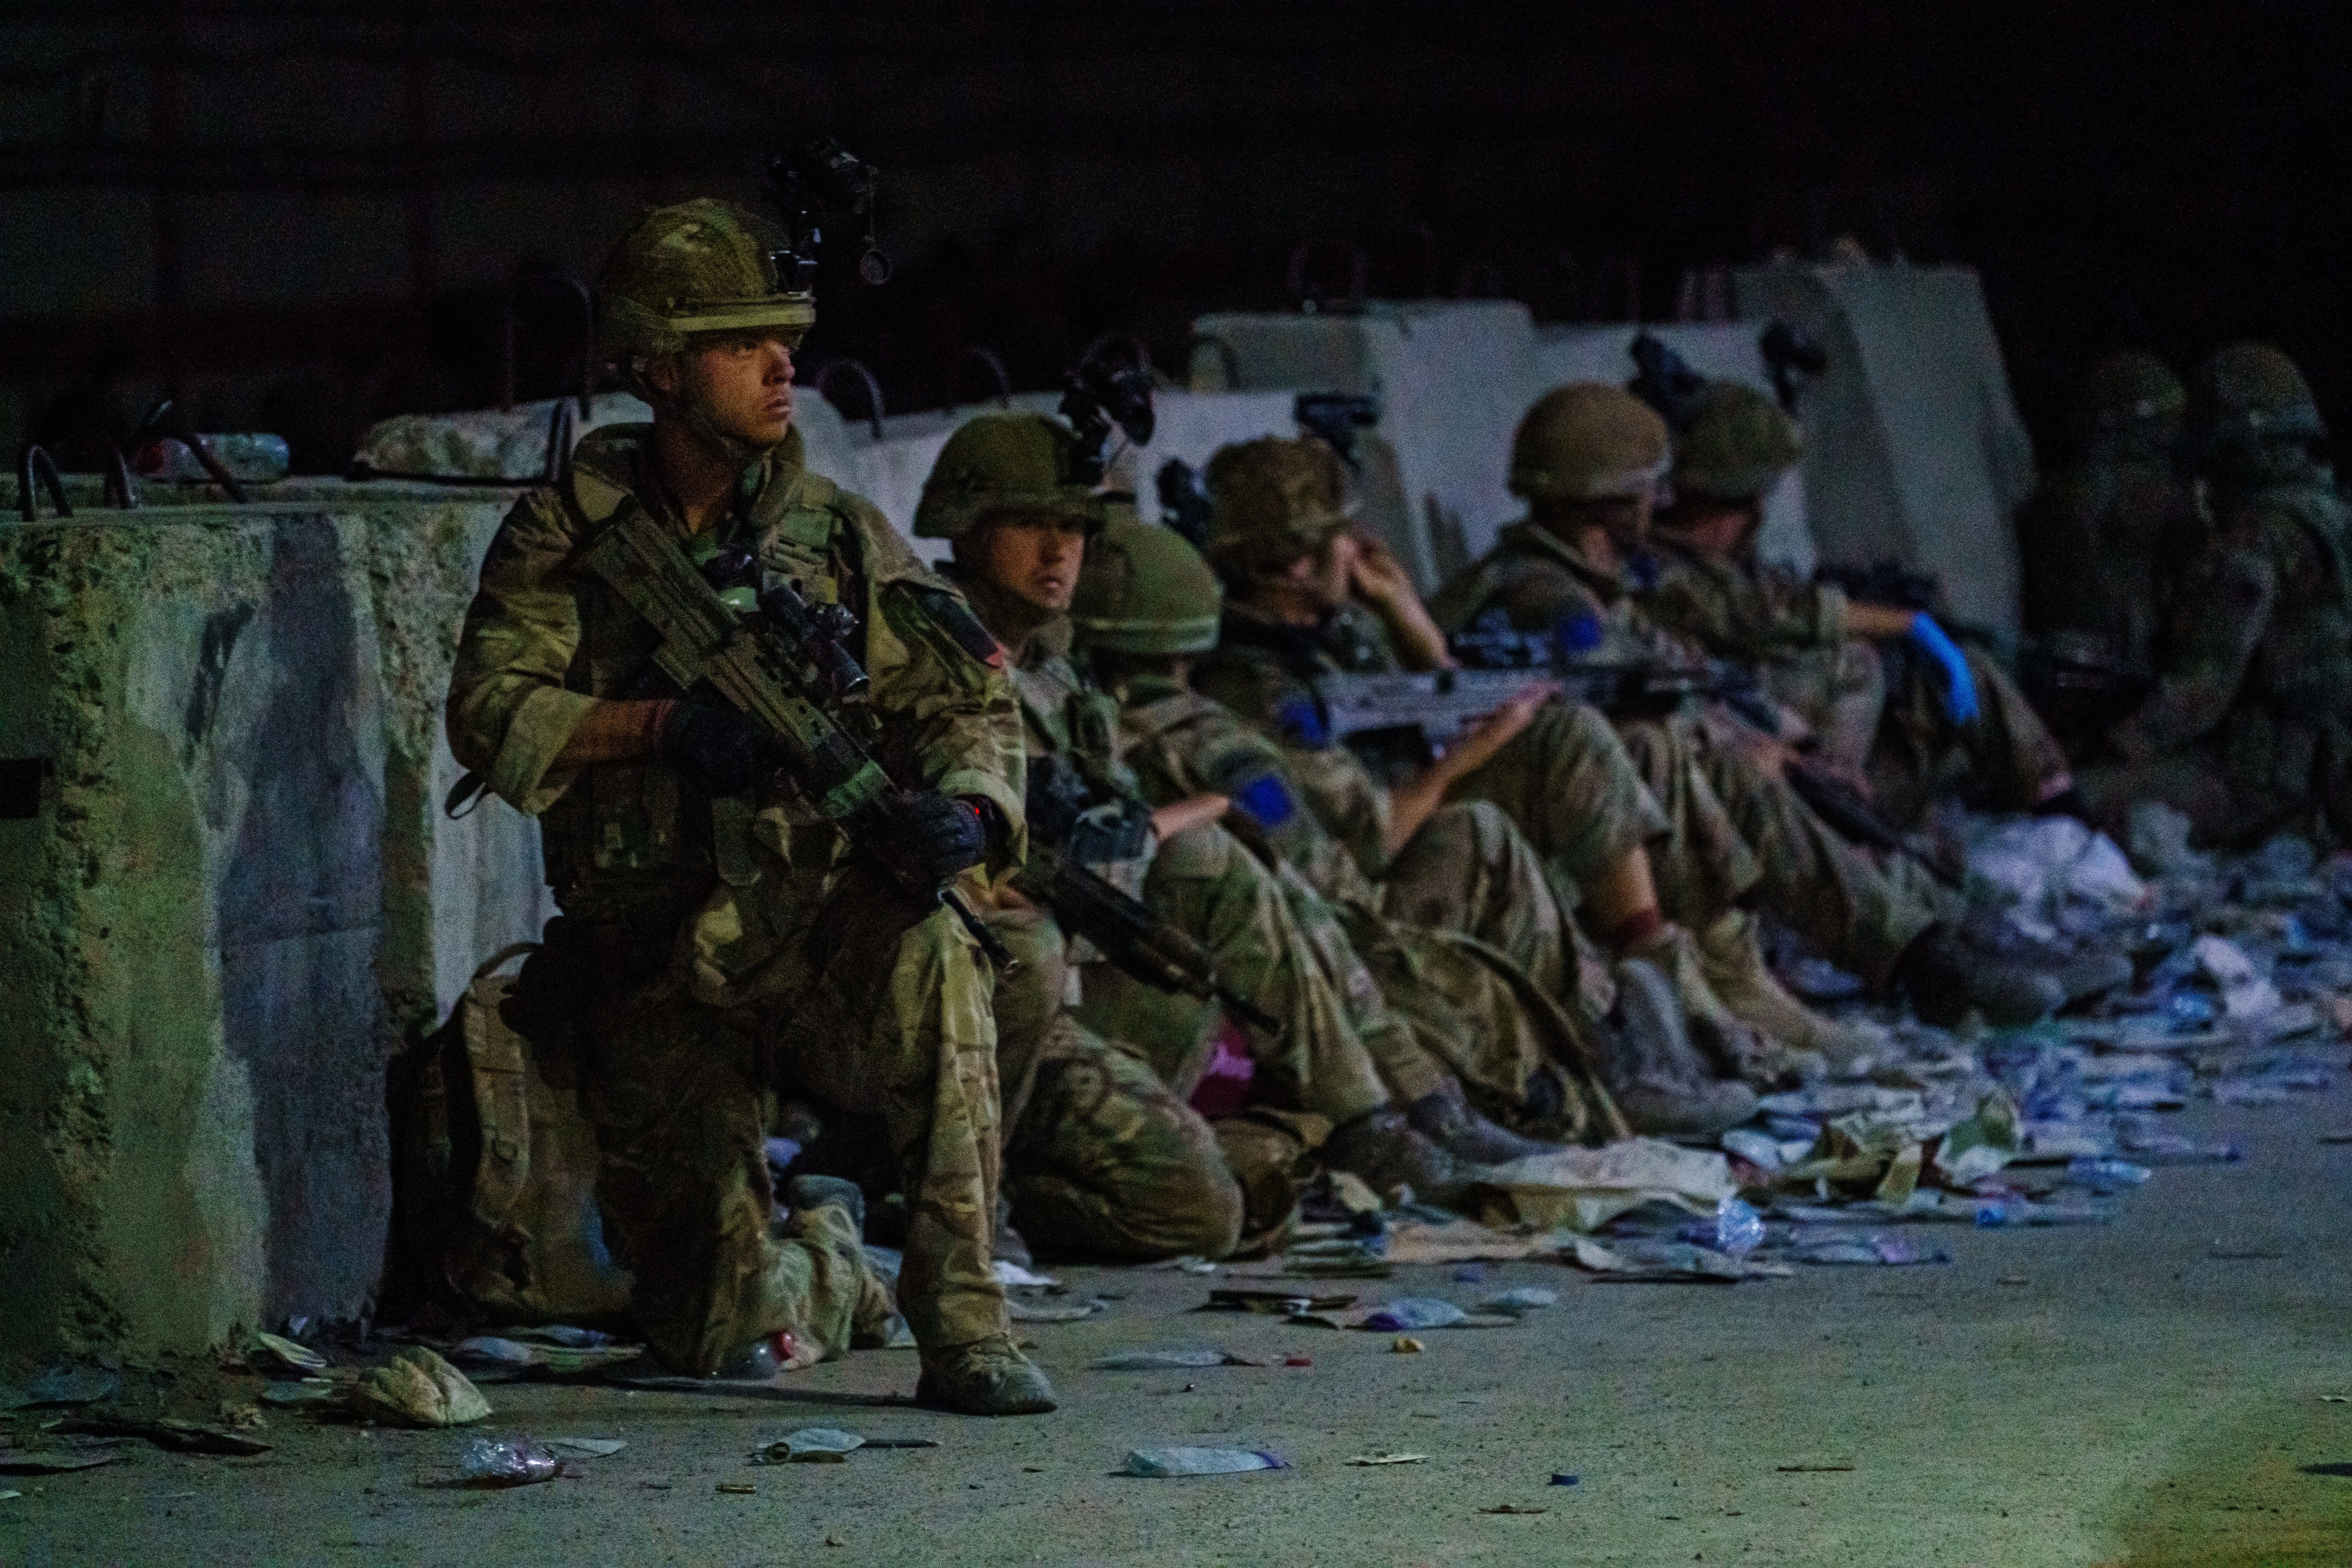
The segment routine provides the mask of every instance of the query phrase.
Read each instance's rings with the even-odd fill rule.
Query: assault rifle
[[[868,749],[880,730],[868,700],[868,678],[846,645],[854,620],[841,605],[811,606],[790,583],[774,582],[757,593],[758,614],[743,615],[689,560],[670,531],[630,501],[579,557],[660,634],[654,662],[683,691],[705,681],[777,747],[801,792],[919,905],[943,905],[955,913],[994,963],[1009,966],[1012,955],[950,888],[911,884],[877,847],[891,829],[893,808],[917,792],[891,776]]]
[[[1768,736],[1782,732],[1781,716],[1748,670],[1721,660],[1598,661],[1555,655],[1542,664],[1531,658],[1545,639],[1484,624],[1455,638],[1456,652],[1483,653],[1500,663],[1516,652],[1524,661],[1499,668],[1475,668],[1414,673],[1321,675],[1315,681],[1328,731],[1334,739],[1413,728],[1430,746],[1442,749],[1542,679],[1559,682],[1564,697],[1615,718],[1663,717],[1691,697],[1717,699]],[[1890,825],[1847,781],[1801,756],[1790,756],[1782,774],[1792,789],[1835,832],[1854,843],[1917,858],[1939,880],[1958,887],[1960,875],[1945,858]]]
[[[1135,858],[1146,850],[1150,828],[1150,811],[1139,799],[1093,785],[1066,755],[1031,758],[1025,802],[1030,835],[1030,859],[1016,879],[1020,889],[1052,910],[1066,930],[1090,942],[1106,958],[1135,978],[1159,989],[1221,1002],[1233,1014],[1278,1038],[1283,1024],[1224,984],[1216,975],[1213,955],[1196,941],[1090,868],[1090,864]]]

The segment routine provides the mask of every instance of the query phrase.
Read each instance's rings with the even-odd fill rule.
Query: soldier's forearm
[[[673,700],[602,700],[583,718],[557,756],[555,766],[569,768],[590,764],[635,762],[652,758],[659,753],[663,731],[676,704]]]
[[[1917,617],[1917,612],[1881,605],[1850,602],[1844,607],[1844,626],[1849,635],[1861,639],[1878,640],[1895,638],[1908,635]]]

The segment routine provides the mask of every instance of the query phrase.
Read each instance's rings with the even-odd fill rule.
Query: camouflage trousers
[[[1856,780],[1864,777],[1888,702],[1885,669],[1874,646],[1865,639],[1847,638],[1830,646],[1807,648],[1773,660],[1760,668],[1759,678],[1766,695],[1799,714],[1811,731],[1820,755],[1838,771]]]
[[[1588,706],[1554,703],[1540,709],[1528,728],[1453,790],[1452,800],[1492,802],[1518,829],[1574,897],[1601,879],[1639,847],[1668,833],[1670,824],[1617,734],[1601,714]]]
[[[1243,1225],[1243,1197],[1209,1123],[1165,1084],[1145,1060],[1085,1028],[1069,1012],[1067,942],[1051,914],[1038,909],[998,909],[988,922],[1017,960],[997,990],[998,1060],[1004,1098],[1004,1185],[1014,1226],[1039,1256],[1145,1259],[1188,1254],[1221,1258],[1234,1250]]]
[[[1394,1010],[1410,1023],[1425,1050],[1446,1067],[1484,1112],[1549,1139],[1598,1141],[1627,1135],[1595,1068],[1600,1023],[1610,984],[1595,953],[1580,942],[1535,848],[1497,805],[1483,801],[1441,807],[1387,867],[1380,911],[1346,910],[1355,942]]]
[[[1905,949],[1931,925],[1953,912],[1926,870],[1904,857],[1877,858],[1838,837],[1786,784],[1746,755],[1705,716],[1677,714],[1665,720],[1622,722],[1619,731],[1671,823],[1669,836],[1651,851],[1663,913],[1671,921],[1697,931],[1735,903],[1769,909],[1833,963],[1874,984],[1884,984]]]
[[[1338,913],[1289,868],[1267,864],[1220,825],[1189,830],[1160,844],[1144,879],[1144,902],[1210,951],[1222,981],[1284,1024],[1279,1039],[1254,1027],[1244,1030],[1263,1096],[1277,1109],[1314,1113],[1335,1126],[1397,1100],[1433,1092],[1443,1079],[1404,1023],[1391,1013],[1376,982],[1351,949]],[[1089,966],[1076,1018],[1097,1033],[1138,1051],[1179,1094],[1189,1094],[1205,1066],[1222,1010],[1217,1003],[1159,991],[1101,963]]]
[[[2140,800],[2160,802],[2185,815],[2190,822],[2192,841],[2203,847],[2248,847],[2275,833],[2293,830],[2328,845],[2352,842],[2352,766],[2326,765],[2327,746],[2309,745],[2302,767],[2290,770],[2283,780],[2273,765],[2279,747],[2243,748],[2253,755],[2232,758],[2226,730],[2221,743],[2200,745],[2135,763],[2115,762],[2095,764],[2079,771],[2076,784],[2094,820],[2119,837],[2127,834],[2130,807]]]
[[[1892,685],[1866,769],[1874,801],[1893,821],[1916,826],[1937,798],[1955,794],[1980,810],[2029,811],[2040,806],[2072,783],[2067,756],[2015,682],[1982,651],[1969,647],[1966,652],[1978,700],[1979,715],[1966,725],[1955,724],[1946,714],[1936,678],[1921,659],[1906,657]]]
[[[608,1243],[635,1278],[634,1310],[656,1357],[678,1372],[707,1376],[762,1336],[787,1328],[840,1349],[839,1325],[872,1316],[879,1292],[852,1241],[808,1225],[781,1241],[770,1235],[774,1203],[763,1148],[769,1106],[785,1083],[823,1105],[881,1116],[911,1207],[899,1305],[919,1342],[929,1348],[963,1344],[1006,1331],[1007,1318],[990,1258],[1000,1148],[990,971],[967,934],[944,910],[923,915],[877,882],[854,871],[838,879],[751,997],[724,1006],[700,1001],[669,959],[685,910],[675,906],[583,908],[551,931],[541,958],[578,999],[583,1105],[596,1127],[600,1154],[597,1197]]]

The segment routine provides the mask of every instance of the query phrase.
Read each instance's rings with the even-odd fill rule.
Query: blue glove
[[[1926,614],[1915,616],[1908,637],[1940,666],[1944,678],[1944,705],[1948,716],[1955,724],[1967,725],[1978,717],[1979,704],[1972,674],[1964,651]]]

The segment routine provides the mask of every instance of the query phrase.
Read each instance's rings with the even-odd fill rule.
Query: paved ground
[[[271,1419],[278,1451],[248,1461],[187,1458],[142,1448],[104,1470],[0,1481],[27,1495],[0,1503],[0,1563],[1832,1563],[1836,1564],[2337,1563],[2352,1561],[2352,1405],[2321,1398],[2352,1389],[2345,1302],[2352,1147],[2321,1144],[2318,1131],[2352,1121],[2352,1096],[2336,1093],[2271,1110],[2198,1110],[2184,1121],[2245,1141],[2243,1166],[2160,1171],[2110,1228],[2005,1232],[1934,1227],[1956,1259],[1946,1268],[1805,1270],[1793,1279],[1734,1287],[1605,1285],[1554,1265],[1492,1267],[1486,1285],[1550,1284],[1562,1303],[1516,1329],[1428,1332],[1423,1354],[1392,1354],[1387,1336],[1291,1328],[1274,1319],[1192,1313],[1211,1282],[1166,1271],[1066,1270],[1072,1283],[1125,1294],[1108,1318],[1032,1331],[1066,1403],[1055,1417],[983,1423],[911,1409],[912,1353],[872,1352],[792,1376],[769,1397],[688,1395],[535,1384],[492,1387],[493,1431],[625,1437],[630,1446],[579,1479],[492,1494],[439,1485],[463,1437]],[[1171,1482],[1109,1475],[1134,1445],[1231,1442],[1278,1450],[1290,1469]],[[940,1448],[864,1452],[839,1467],[746,1468],[753,1443],[812,1423],[940,1439]],[[1246,1355],[1311,1354],[1312,1366],[1139,1373],[1085,1372],[1105,1352],[1180,1342],[1221,1343]],[[1470,1297],[1439,1268],[1353,1289]],[[1426,1453],[1423,1463],[1368,1469],[1343,1461],[1380,1450]]]

